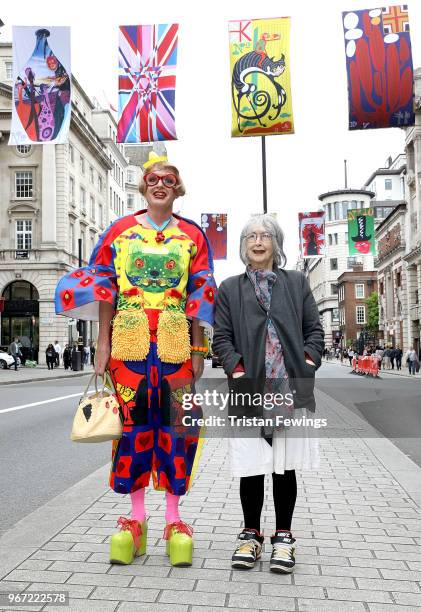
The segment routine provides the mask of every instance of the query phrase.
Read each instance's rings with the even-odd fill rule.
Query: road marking
[[[84,395],[83,392],[79,392],[74,394],[63,396],[41,401],[23,405],[0,410],[0,414],[16,411],[32,407],[41,405],[55,402]]]

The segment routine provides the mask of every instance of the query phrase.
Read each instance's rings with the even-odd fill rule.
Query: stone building
[[[420,343],[421,323],[421,303],[420,299],[421,293],[421,67],[415,71],[415,126],[406,129],[407,184],[408,190],[408,204],[405,236],[406,244],[406,252],[404,259],[407,265],[406,279],[407,299],[407,322],[408,326],[407,345],[412,346],[419,352],[421,347]]]
[[[325,334],[325,343],[327,347],[332,346],[339,343],[340,329],[338,295],[338,277],[345,272],[352,270],[352,266],[358,263],[363,264],[364,270],[374,270],[374,260],[372,255],[357,257],[348,257],[348,230],[347,213],[348,209],[368,208],[371,204],[374,193],[366,190],[343,189],[321,194],[319,199],[325,212],[326,257],[308,260],[307,274],[319,311]]]
[[[377,255],[376,263],[378,282],[379,304],[379,324],[380,336],[383,345],[404,348],[408,343],[408,330],[407,275],[406,263],[403,259],[406,247],[405,239],[407,215],[407,203],[401,203],[380,223],[376,229]]]
[[[5,297],[4,310],[1,314],[1,346],[8,346],[13,336],[19,336],[32,345],[34,356],[45,363],[45,349],[48,344],[57,340],[63,345],[76,336],[75,322],[55,315],[54,291],[59,278],[78,265],[80,243],[82,264],[86,264],[99,233],[110,223],[108,203],[108,173],[112,166],[104,144],[92,127],[93,105],[76,79],[72,77],[73,100],[69,139],[69,144],[55,145],[8,146],[11,121],[12,95],[12,75],[9,65],[12,52],[10,43],[0,43],[0,296]],[[95,336],[95,330],[87,326],[87,340]]]
[[[109,214],[109,221],[112,222],[125,214],[127,210],[126,195],[126,176],[128,164],[128,160],[125,155],[124,145],[118,144],[116,140],[117,130],[117,124],[111,112],[105,109],[95,108],[92,112],[92,125],[95,131],[105,146],[106,152],[112,166],[108,173],[108,192]]]

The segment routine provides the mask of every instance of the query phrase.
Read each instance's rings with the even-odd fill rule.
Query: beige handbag
[[[93,443],[120,439],[122,434],[122,417],[114,387],[110,376],[107,371],[103,377],[103,386],[102,390],[98,391],[97,382],[97,375],[93,374],[89,381],[84,393],[80,401],[74,418],[71,436],[72,441],[84,443]],[[88,396],[88,390],[94,378],[95,380],[95,393]],[[113,392],[110,392],[105,388],[107,387]]]

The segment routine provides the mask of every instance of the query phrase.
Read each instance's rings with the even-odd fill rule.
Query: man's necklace
[[[160,225],[157,225],[146,213],[146,219],[149,224],[157,231],[156,237],[155,238],[156,242],[162,242],[166,239],[163,233],[163,230],[168,226],[172,219],[172,215]]]

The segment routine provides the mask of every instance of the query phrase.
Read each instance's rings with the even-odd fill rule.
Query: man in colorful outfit
[[[88,266],[69,273],[59,283],[56,294],[56,309],[58,313],[88,320],[100,320],[96,357],[96,373],[100,375],[108,368],[115,386],[124,421],[122,438],[114,443],[110,485],[116,492],[132,496],[132,519],[120,518],[121,531],[111,538],[111,563],[130,563],[136,554],[145,554],[147,529],[144,494],[151,477],[155,488],[166,492],[166,527],[164,533],[171,562],[175,565],[190,565],[192,560],[192,528],[181,521],[178,510],[179,497],[188,491],[199,455],[201,441],[198,429],[186,431],[179,427],[183,392],[191,393],[193,382],[202,376],[205,351],[203,327],[212,327],[216,286],[214,281],[212,256],[205,234],[194,222],[172,214],[173,201],[185,192],[178,170],[163,158],[153,157],[146,165],[140,188],[148,203],[147,209],[117,220],[104,232],[95,248]]]

